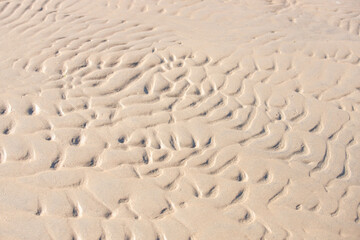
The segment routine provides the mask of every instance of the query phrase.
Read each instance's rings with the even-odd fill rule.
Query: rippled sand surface
[[[326,240],[339,239],[360,239],[360,4],[358,0],[188,0],[0,0],[0,240],[174,240],[313,239]]]

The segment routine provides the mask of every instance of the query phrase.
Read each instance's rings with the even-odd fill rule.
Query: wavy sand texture
[[[204,1],[156,0],[0,0],[0,239],[140,240],[278,239],[360,239],[360,2],[356,0],[212,0]]]

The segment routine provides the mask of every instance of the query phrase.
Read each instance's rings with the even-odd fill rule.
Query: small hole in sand
[[[32,107],[28,108],[27,113],[29,115],[33,115],[35,113],[36,109],[34,106],[30,106]]]
[[[129,199],[127,198],[122,198],[118,200],[118,204],[124,203],[128,202]]]
[[[78,209],[75,207],[73,207],[72,216],[74,217],[78,217],[79,215]]]
[[[239,173],[239,174],[236,178],[237,181],[241,182],[244,178],[243,174],[241,173]]]
[[[112,213],[110,212],[108,212],[104,214],[104,217],[107,219],[111,217],[112,215]]]
[[[150,163],[149,162],[149,159],[147,153],[145,152],[142,158],[143,162],[146,164]]]
[[[118,139],[119,144],[120,143],[124,143],[125,141],[125,137],[121,137],[119,138]]]
[[[10,132],[10,128],[6,128],[5,130],[4,128],[3,134],[8,135]]]
[[[89,161],[87,165],[88,167],[92,167],[96,166],[97,161],[95,157],[92,157],[90,161]]]
[[[145,146],[146,146],[146,139],[143,139],[140,141],[140,145]]]
[[[7,108],[5,107],[0,107],[0,115],[4,115],[7,111]]]
[[[75,136],[77,137],[73,137],[71,140],[71,145],[79,145],[79,144],[81,140],[80,136]]]
[[[40,208],[38,208],[35,214],[35,215],[40,216],[42,212],[42,209]]]

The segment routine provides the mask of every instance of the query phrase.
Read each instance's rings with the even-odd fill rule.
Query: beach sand
[[[0,0],[0,240],[166,240],[321,239],[360,239],[360,1],[354,0],[182,0]]]

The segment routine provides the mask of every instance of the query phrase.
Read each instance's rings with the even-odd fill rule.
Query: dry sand
[[[360,239],[360,0],[228,0],[189,1],[171,0],[147,1],[133,0],[0,0],[0,239],[121,240],[296,239]]]

